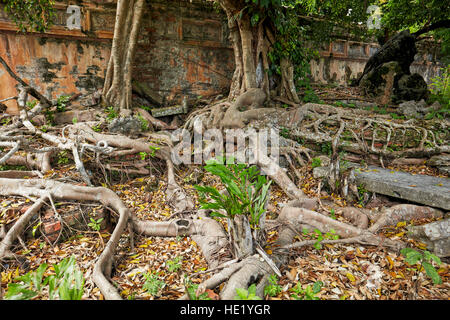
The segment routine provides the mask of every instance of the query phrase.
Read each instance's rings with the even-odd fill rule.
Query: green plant
[[[416,272],[420,272],[424,269],[427,275],[430,277],[434,284],[441,284],[442,280],[432,263],[434,262],[438,265],[442,264],[441,263],[440,259],[435,255],[426,250],[422,253],[419,252],[411,248],[405,248],[400,250],[401,254],[406,257],[405,261],[412,266],[417,266]]]
[[[282,136],[284,138],[288,139],[290,136],[290,132],[288,128],[284,127],[280,127],[280,134],[279,132],[280,136]]]
[[[91,128],[96,132],[100,132],[102,131],[101,126],[101,124],[98,124],[92,127]]]
[[[149,122],[143,117],[139,114],[138,113],[137,117],[141,125],[141,130],[144,131],[148,131],[149,129]]]
[[[247,167],[245,164],[235,164],[233,163],[225,165],[222,159],[219,161],[212,159],[206,162],[205,170],[219,177],[228,194],[223,194],[213,187],[196,185],[195,188],[199,192],[200,198],[201,208],[214,210],[210,215],[216,217],[223,217],[232,219],[237,215],[246,215],[252,228],[257,228],[259,223],[260,218],[265,212],[265,205],[269,195],[268,192],[271,182],[267,182],[266,177],[259,174],[259,170],[254,166]],[[206,196],[210,197],[212,201],[207,201]],[[221,214],[220,210],[224,210],[225,214]]]
[[[359,205],[363,206],[364,204],[364,199],[365,199],[364,195],[369,193],[369,191],[365,189],[364,185],[361,184],[357,186],[358,194],[358,201],[357,201]]]
[[[0,124],[1,122],[2,126],[6,126],[10,124],[12,121],[12,119],[10,118],[3,118],[2,120],[1,118]]]
[[[181,261],[182,259],[182,257],[181,256],[177,256],[176,258],[169,260],[166,262],[169,272],[176,272],[180,270],[182,265]]]
[[[441,68],[442,72],[442,76],[437,76],[431,79],[431,83],[429,86],[430,92],[431,90],[432,99],[439,101],[442,104],[449,106],[450,104],[450,65],[445,68]]]
[[[118,111],[113,107],[111,106],[109,107],[107,107],[106,110],[107,116],[107,120],[110,121],[118,117],[119,115]]]
[[[139,153],[141,160],[145,160],[148,155],[148,153],[144,152],[139,152]]]
[[[104,219],[105,218],[100,218],[96,220],[94,218],[90,217],[90,221],[92,222],[88,223],[88,225],[89,227],[98,232],[99,231],[101,227],[101,223]]]
[[[165,282],[160,278],[159,273],[153,272],[155,273],[148,273],[144,274],[144,276],[146,280],[142,288],[148,292],[146,293],[148,293],[154,296],[157,296],[161,290],[166,286]]]
[[[58,158],[57,163],[60,164],[67,164],[69,161],[67,154],[67,151],[63,150],[64,151],[59,152],[57,156]]]
[[[15,282],[8,284],[7,291],[5,295],[5,299],[10,300],[29,300],[42,295],[44,291],[44,287],[48,289],[49,300],[54,300],[56,293],[60,300],[81,300],[84,290],[84,281],[83,274],[76,265],[75,259],[73,256],[69,259],[65,258],[58,264],[52,265],[55,274],[44,277],[49,265],[42,263],[37,269],[14,279]]]
[[[62,95],[58,97],[56,103],[56,108],[57,112],[62,112],[66,111],[66,109],[67,105],[70,100],[71,96],[66,95]]]
[[[270,275],[268,279],[269,283],[264,289],[264,294],[265,296],[268,295],[272,297],[277,296],[282,290],[281,286],[279,285],[278,284],[278,277],[275,275]]]
[[[312,288],[309,284],[304,290],[300,285],[299,281],[295,287],[291,289],[294,293],[290,296],[293,298],[297,300],[319,300],[319,298],[315,296],[319,293],[323,286],[323,282],[319,281],[317,281],[313,284]]]
[[[302,99],[303,102],[306,103],[310,102],[311,103],[319,103],[321,102],[319,98],[316,94],[314,90],[312,89],[308,89],[304,91],[304,95]]]
[[[335,210],[332,208],[331,207],[330,213],[330,217],[335,220],[336,220]]]
[[[321,165],[321,159],[317,157],[316,157],[312,159],[311,167],[313,168],[320,167]]]
[[[263,300],[258,296],[256,294],[256,285],[254,284],[252,284],[247,290],[242,288],[237,288],[236,290],[237,296],[234,297],[235,300]]]
[[[153,146],[149,146],[149,148],[151,151],[150,155],[151,157],[155,157],[156,151],[160,150],[160,147]]]
[[[332,154],[332,146],[331,142],[325,142],[321,144],[321,152],[328,155],[329,156],[333,155]]]
[[[313,245],[314,248],[318,250],[322,249],[322,246],[321,242],[326,239],[327,240],[335,240],[339,239],[339,237],[336,233],[334,229],[330,229],[329,231],[324,234],[318,229],[316,227],[311,234],[316,240],[316,241]],[[306,235],[310,234],[308,229],[304,228],[302,232],[305,236]]]
[[[190,300],[211,300],[211,299],[206,292],[200,293],[202,294],[197,295],[197,292],[199,285],[194,283],[187,277],[185,277],[185,281],[184,282],[187,294],[188,294]]]
[[[26,104],[27,109],[31,110],[36,106],[38,101],[36,100],[32,100],[34,101],[27,101]]]

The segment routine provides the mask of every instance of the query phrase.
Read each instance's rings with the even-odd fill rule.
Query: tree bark
[[[235,58],[235,69],[230,87],[229,100],[234,100],[250,89],[259,88],[265,92],[268,98],[270,98],[270,92],[269,77],[267,72],[269,68],[268,52],[276,40],[271,31],[272,27],[269,23],[269,19],[260,19],[256,25],[252,24],[251,18],[246,9],[246,4],[244,1],[230,0],[220,0],[219,2],[227,15],[230,32],[230,39],[233,47]],[[296,93],[292,62],[287,58],[283,58],[281,62],[281,81],[277,89],[277,94],[285,97],[289,100],[299,104],[300,101]]]
[[[132,64],[134,59],[142,16],[144,8],[145,0],[119,0],[117,6],[116,20],[110,60],[108,65],[103,92],[104,101],[109,105],[117,107],[121,109],[132,109]]]

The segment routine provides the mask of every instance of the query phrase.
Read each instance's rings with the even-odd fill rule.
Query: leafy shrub
[[[49,299],[54,300],[56,293],[60,300],[81,300],[84,290],[84,281],[83,274],[76,265],[75,259],[73,256],[69,259],[65,258],[58,264],[52,265],[55,274],[43,278],[49,266],[43,262],[35,271],[31,271],[24,275],[16,278],[14,283],[9,283],[5,297],[6,300],[29,300],[44,294],[44,288],[48,290]]]
[[[146,293],[148,293],[156,297],[159,293],[165,286],[166,285],[164,281],[160,279],[159,274],[160,273],[146,273],[144,276],[146,280],[142,288],[148,292]]]
[[[432,83],[429,86],[432,96],[431,98],[440,102],[441,104],[449,106],[450,104],[450,65],[445,68],[440,69],[443,71],[442,76],[437,76],[431,79]]]
[[[201,208],[215,210],[209,215],[217,217],[221,217],[233,219],[237,215],[246,215],[252,227],[257,228],[260,218],[265,213],[265,205],[269,195],[268,192],[271,182],[267,182],[266,177],[259,174],[259,170],[254,166],[247,167],[245,164],[225,164],[213,159],[208,161],[204,169],[220,178],[228,194],[221,194],[215,187],[195,185],[200,197]],[[208,195],[212,201],[205,199]],[[220,210],[224,210],[225,214],[221,214]]]
[[[265,286],[264,291],[264,295],[268,295],[272,297],[274,297],[278,295],[282,290],[281,286],[279,285],[278,284],[278,277],[275,275],[270,275],[268,281],[269,281],[269,285]]]

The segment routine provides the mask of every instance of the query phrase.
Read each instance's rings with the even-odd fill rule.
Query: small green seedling
[[[423,254],[411,248],[405,248],[400,251],[402,255],[406,257],[405,261],[412,266],[417,266],[416,272],[420,272],[424,269],[426,273],[432,280],[434,284],[442,284],[442,280],[432,263],[434,261],[437,265],[441,265],[441,260],[437,256],[433,254],[428,251],[424,251]]]
[[[318,281],[314,283],[312,287],[309,284],[304,290],[299,282],[298,282],[295,287],[291,289],[294,293],[290,296],[293,298],[297,300],[319,300],[319,298],[315,296],[319,293],[323,286],[323,282],[319,281]]]
[[[281,286],[279,285],[278,284],[278,277],[275,275],[270,275],[268,279],[269,283],[269,285],[265,286],[264,290],[264,294],[265,296],[268,295],[272,297],[274,297],[278,295],[282,290]]]
[[[258,296],[256,294],[256,286],[257,285],[253,284],[248,288],[248,290],[241,288],[237,288],[236,290],[237,296],[234,297],[235,300],[263,300]]]
[[[105,218],[100,218],[97,220],[91,217],[90,220],[92,222],[88,223],[88,225],[89,227],[93,229],[93,230],[98,232],[99,231],[101,227],[101,223],[104,219]]]

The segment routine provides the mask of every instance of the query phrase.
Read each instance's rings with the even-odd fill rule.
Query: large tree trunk
[[[218,0],[227,15],[230,32],[230,37],[234,52],[235,58],[235,69],[230,88],[229,99],[234,100],[241,95],[250,89],[259,88],[265,92],[268,98],[270,97],[269,77],[267,72],[269,68],[268,52],[270,48],[276,40],[268,19],[261,19],[256,25],[252,25],[251,21],[251,17],[245,10],[246,3],[244,1],[232,0]],[[276,94],[284,97],[298,104],[299,102],[293,79],[293,70],[291,61],[285,57],[281,63],[281,80],[278,86]]]
[[[113,106],[123,109],[131,109],[132,105],[132,65],[136,49],[139,29],[145,2],[144,0],[119,0],[117,6],[116,20],[110,60],[108,65],[104,88],[103,89],[103,97],[106,104]]]

